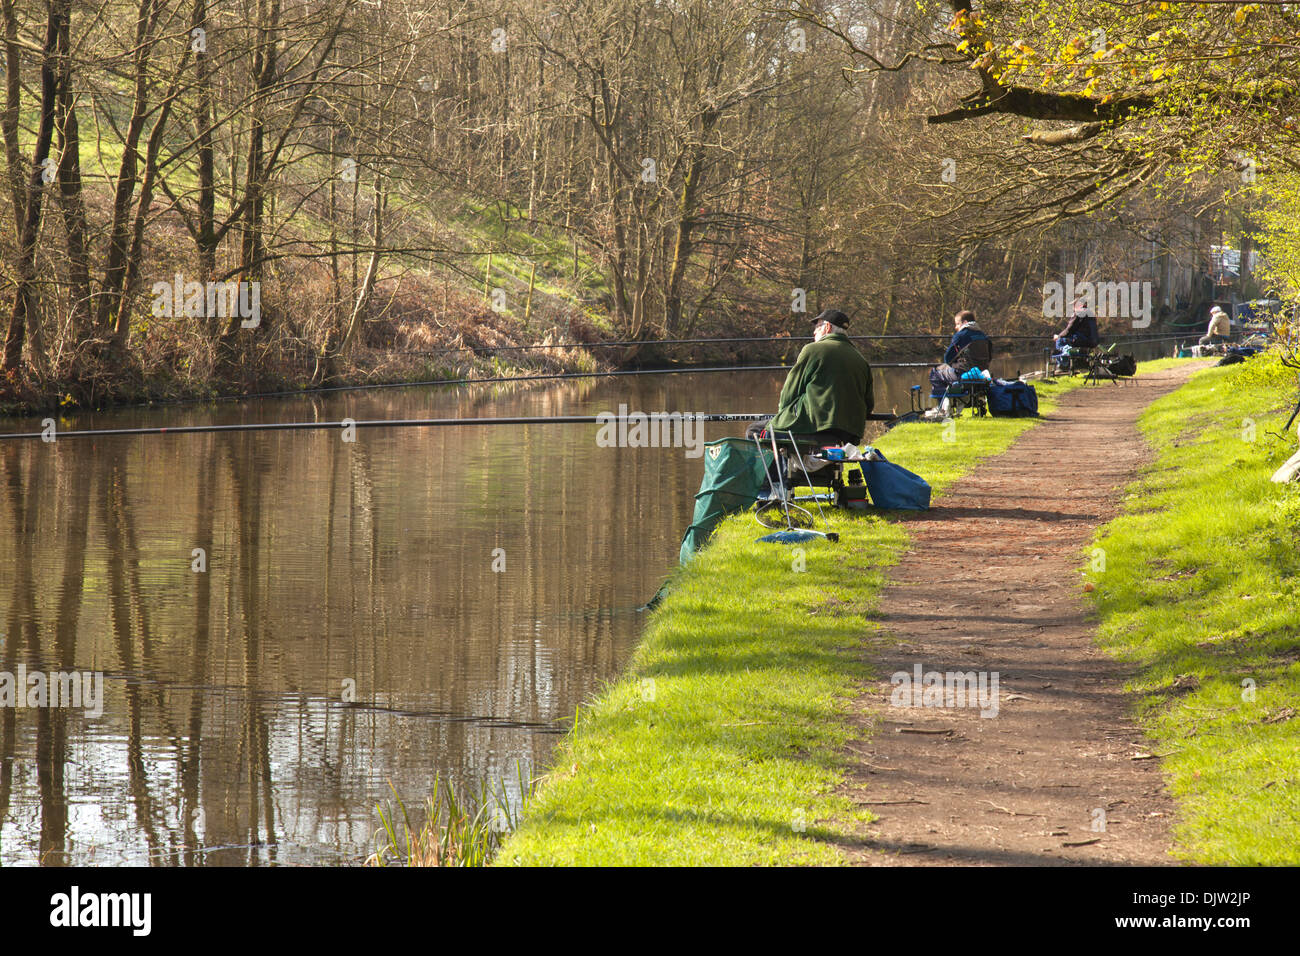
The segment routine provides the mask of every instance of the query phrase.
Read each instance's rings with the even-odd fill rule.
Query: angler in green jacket
[[[768,426],[778,432],[791,432],[797,435],[813,435],[827,443],[859,443],[864,433],[867,418],[874,408],[873,386],[870,365],[848,338],[846,330],[850,318],[838,310],[826,310],[814,319],[814,342],[804,347],[788,375],[781,393],[778,411]]]

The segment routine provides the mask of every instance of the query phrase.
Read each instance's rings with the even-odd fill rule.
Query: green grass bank
[[[1139,423],[1157,458],[1126,494],[1125,513],[1101,530],[1087,564],[1104,647],[1140,667],[1131,688],[1142,695],[1141,716],[1163,762],[1166,778],[1179,806],[1176,853],[1185,859],[1212,864],[1300,864],[1300,605],[1300,486],[1272,484],[1269,476],[1295,451],[1295,435],[1277,436],[1296,399],[1296,375],[1270,355],[1236,366],[1198,372],[1185,386],[1152,404]]]
[[[908,541],[904,526],[879,516],[827,512],[840,543],[811,542],[799,549],[756,541],[765,532],[748,513],[725,520],[708,546],[671,578],[669,594],[651,616],[625,675],[579,712],[538,791],[525,805],[519,829],[507,840],[495,862],[506,865],[835,864],[842,856],[830,839],[871,818],[832,793],[843,778],[842,746],[850,739],[848,700],[870,675],[860,650],[881,636],[873,615],[887,570]],[[1036,421],[1021,419],[973,419],[966,415],[946,442],[941,425],[913,424],[895,428],[875,443],[892,460],[924,476],[939,494],[984,458],[1002,452]],[[1041,411],[1051,411],[1059,394],[1082,383],[1075,379],[1038,387]]]

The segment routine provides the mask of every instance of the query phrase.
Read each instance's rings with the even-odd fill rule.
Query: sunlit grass
[[[1300,864],[1300,634],[1300,488],[1270,483],[1271,472],[1294,451],[1294,439],[1269,435],[1283,424],[1296,398],[1294,375],[1264,358],[1250,363],[1202,372],[1180,390],[1155,403],[1141,418],[1141,428],[1158,452],[1158,459],[1127,495],[1126,514],[1109,524],[1098,537],[1106,569],[1090,572],[1105,647],[1142,668],[1133,688],[1145,694],[1143,712],[1180,809],[1176,832],[1182,856],[1215,864]]]

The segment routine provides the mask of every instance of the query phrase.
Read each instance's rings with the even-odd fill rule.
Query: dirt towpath
[[[1128,385],[1084,386],[1063,396],[1059,408],[1002,454],[984,462],[908,526],[914,537],[882,596],[881,617],[886,639],[869,651],[882,679],[857,702],[865,738],[852,747],[856,765],[845,791],[879,817],[848,852],[861,865],[1168,865],[1173,804],[1164,789],[1158,760],[1129,717],[1131,701],[1122,691],[1128,670],[1097,649],[1079,574],[1094,530],[1115,514],[1124,489],[1150,454],[1134,423],[1149,402],[1181,384],[1194,368],[1190,366],[1141,376]],[[986,672],[986,702],[998,673],[996,716],[982,717],[979,707],[896,706],[891,674],[927,672]],[[957,441],[980,426],[959,419]],[[924,701],[921,687],[903,703]]]

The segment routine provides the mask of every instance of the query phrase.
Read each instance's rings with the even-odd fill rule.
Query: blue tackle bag
[[[987,401],[990,414],[996,417],[1038,417],[1038,401],[1035,389],[1026,383],[1018,381],[997,380],[989,386]]]
[[[930,506],[931,486],[920,476],[884,459],[883,454],[876,450],[879,460],[865,460],[860,463],[863,475],[872,503],[876,507],[884,509],[927,510]]]

